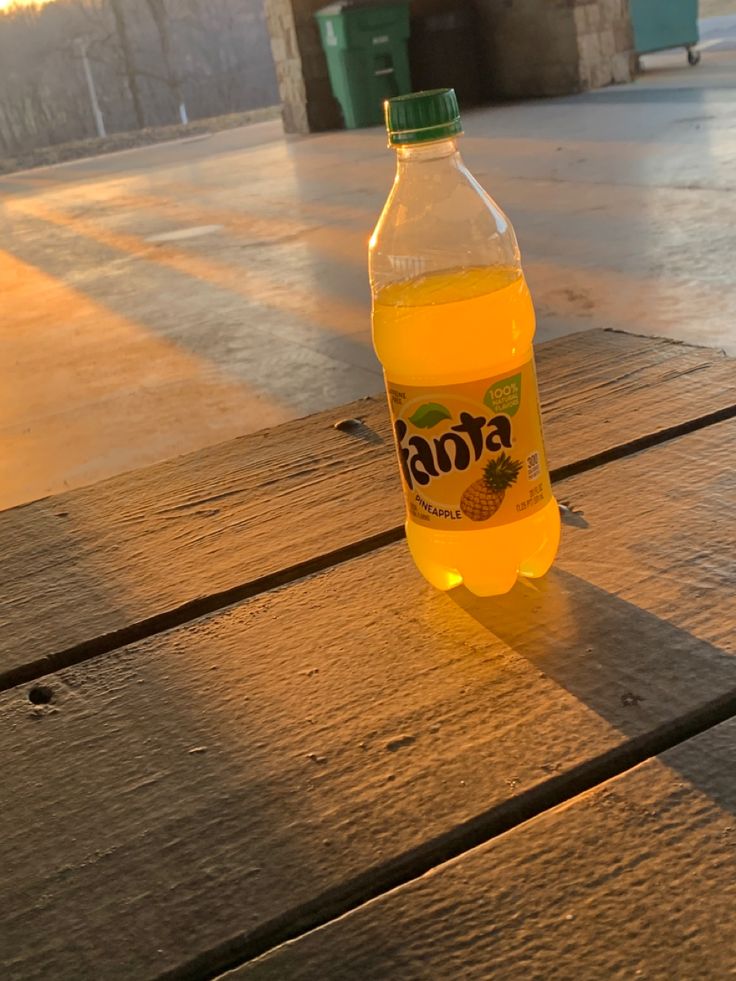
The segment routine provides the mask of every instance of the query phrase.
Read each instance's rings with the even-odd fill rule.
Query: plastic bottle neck
[[[435,163],[441,161],[445,161],[453,165],[461,164],[461,160],[457,145],[455,138],[396,147],[397,155],[397,165],[399,170],[403,169],[406,165],[416,163]]]

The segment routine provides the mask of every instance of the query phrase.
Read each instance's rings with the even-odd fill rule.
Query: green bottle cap
[[[416,144],[450,138],[462,132],[462,127],[457,99],[453,88],[417,92],[388,99],[384,104],[385,120],[391,146]]]

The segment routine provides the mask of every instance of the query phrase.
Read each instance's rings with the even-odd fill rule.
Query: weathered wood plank
[[[560,493],[584,513],[565,533],[560,560],[548,578],[491,601],[435,592],[417,577],[402,542],[255,598],[221,613],[50,676],[51,703],[34,707],[24,686],[0,696],[0,754],[3,760],[1,909],[6,911],[0,939],[0,977],[148,978],[179,967],[187,978],[262,951],[326,913],[333,915],[450,851],[481,839],[523,812],[523,801],[574,787],[581,771],[623,765],[690,720],[736,690],[733,627],[726,613],[733,598],[733,461],[736,421],[714,426],[566,480]]]
[[[311,981],[315,979],[399,979],[403,981],[500,978],[523,979],[722,979],[736,975],[736,779],[732,762],[736,756],[736,721],[729,721],[604,784],[591,793],[553,811],[314,932],[226,975],[227,981]]]
[[[0,679],[6,686],[38,669],[46,658],[221,591],[226,591],[396,528],[402,521],[402,502],[384,403],[382,396],[266,431],[70,493],[0,514],[0,560],[4,600],[0,612]],[[551,466],[559,468],[640,437],[721,409],[735,401],[736,365],[716,352],[655,339],[608,332],[589,332],[542,345],[538,357]],[[345,416],[360,416],[365,425],[355,432],[334,430],[333,422]]]

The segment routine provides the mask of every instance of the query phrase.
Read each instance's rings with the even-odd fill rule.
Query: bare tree
[[[166,79],[179,116],[182,122],[187,122],[186,113],[179,76],[178,72],[172,58],[172,50],[168,16],[164,0],[147,0],[147,4],[158,33]]]
[[[36,148],[98,136],[100,116],[108,134],[172,122],[172,104],[185,105],[195,119],[276,103],[278,97],[261,0],[57,0],[42,6],[28,5],[0,9],[0,157],[15,157]],[[85,70],[85,52],[93,84]]]
[[[125,70],[126,78],[133,105],[138,128],[145,128],[145,118],[136,69],[123,8],[123,0],[109,0],[115,22],[115,26]]]

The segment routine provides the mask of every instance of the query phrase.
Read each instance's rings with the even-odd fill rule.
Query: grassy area
[[[0,175],[24,169],[39,167],[72,160],[204,134],[277,118],[280,114],[280,106],[274,106],[199,120],[187,124],[147,128],[143,130],[111,134],[103,138],[96,138],[59,144],[30,151],[11,158],[0,158]]]
[[[731,14],[736,15],[736,0],[700,0],[699,7],[699,12],[701,18]]]

